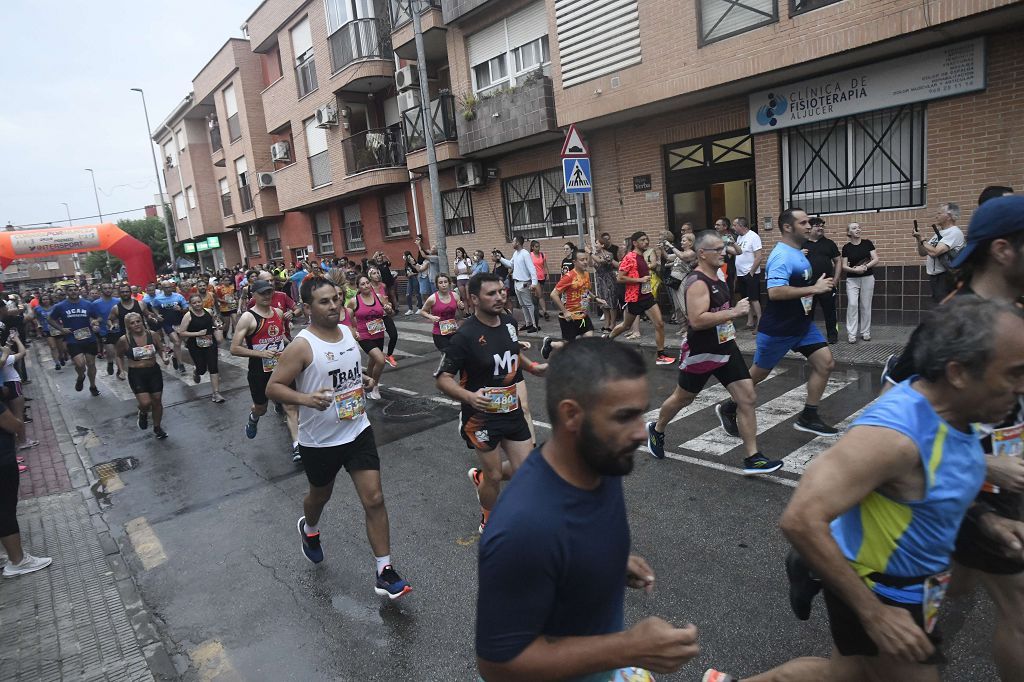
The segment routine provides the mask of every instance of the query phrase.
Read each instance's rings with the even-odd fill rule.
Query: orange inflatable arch
[[[0,268],[5,268],[17,259],[47,257],[105,250],[125,263],[128,282],[133,285],[144,286],[156,280],[151,248],[113,224],[106,223],[95,225],[0,232]]]

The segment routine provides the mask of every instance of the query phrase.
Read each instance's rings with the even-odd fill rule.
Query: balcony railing
[[[229,139],[232,143],[241,137],[241,133],[240,122],[238,113],[230,116],[227,119],[229,135]]]
[[[450,94],[443,94],[430,102],[433,140],[435,144],[444,141],[452,141],[457,140],[455,105],[455,97]],[[402,121],[406,147],[407,152],[415,151],[426,148],[426,144],[423,120],[423,107],[418,107],[402,113]]]
[[[233,215],[233,210],[231,200],[231,196],[230,192],[221,195],[221,201],[223,216],[226,217]]]
[[[327,151],[326,150],[309,157],[309,163],[312,186],[313,188],[328,184],[332,181],[331,174],[330,163]]]
[[[219,124],[215,124],[210,130],[211,149],[213,153],[221,150],[223,145],[222,146],[221,132]]]
[[[310,56],[306,58],[302,63],[296,66],[296,78],[298,90],[298,95],[300,98],[305,96],[318,88],[315,60],[310,50]]]
[[[249,211],[253,210],[253,202],[250,185],[241,185],[239,188],[239,194],[241,207],[243,212]]]
[[[393,59],[393,52],[390,34],[391,29],[389,20],[381,18],[357,19],[346,23],[330,36],[330,42],[333,72],[336,73],[355,61],[363,59]]]
[[[396,29],[412,20],[411,6],[414,1],[419,6],[421,15],[430,8],[442,9],[440,0],[390,0],[390,9],[392,24],[392,30]]]
[[[372,169],[405,166],[405,151],[399,125],[394,125],[387,128],[373,129],[358,133],[341,141],[345,155],[346,173],[350,175]]]

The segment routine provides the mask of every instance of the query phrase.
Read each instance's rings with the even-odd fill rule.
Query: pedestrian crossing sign
[[[585,157],[578,157],[576,158],[566,158],[562,159],[563,169],[564,189],[566,193],[571,194],[591,193],[592,189],[590,159]]]

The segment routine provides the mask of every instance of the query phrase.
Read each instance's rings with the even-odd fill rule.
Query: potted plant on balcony
[[[468,93],[460,96],[459,103],[464,120],[469,121],[475,120],[476,116],[476,109],[479,103],[479,99],[472,93]]]

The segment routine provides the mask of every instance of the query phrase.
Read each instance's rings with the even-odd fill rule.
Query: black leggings
[[[216,344],[206,348],[192,347],[188,348],[191,357],[195,366],[195,371],[201,376],[208,371],[211,375],[219,373],[218,364],[218,356]]]
[[[398,332],[394,321],[392,317],[387,315],[383,317],[385,328],[389,338],[387,353],[388,356],[393,355],[398,339]]]
[[[17,463],[15,458],[13,454],[9,458],[5,456],[5,463],[0,466],[0,538],[20,533],[20,529],[17,521],[16,512],[18,499],[19,481],[19,475]]]

